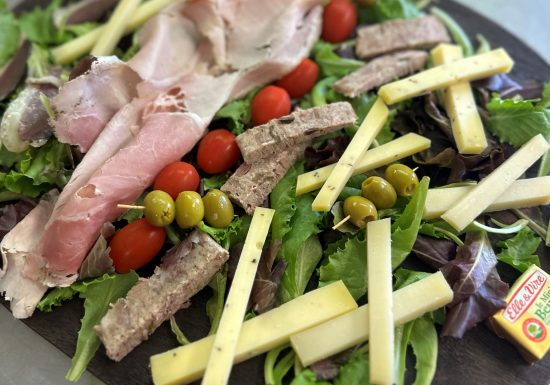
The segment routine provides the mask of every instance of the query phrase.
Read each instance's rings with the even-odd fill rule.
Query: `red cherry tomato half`
[[[240,150],[237,144],[235,135],[226,129],[217,129],[210,132],[203,138],[199,144],[197,156],[197,161],[200,168],[206,172],[211,174],[215,174],[227,171],[236,163],[240,156]]]
[[[200,177],[194,166],[185,162],[175,162],[165,167],[157,176],[154,182],[153,189],[156,190],[161,190],[167,193],[175,200],[180,192],[187,191],[194,191],[198,188],[200,181]]]
[[[273,119],[281,117],[290,114],[291,104],[289,93],[285,89],[271,85],[263,88],[256,94],[252,102],[251,107],[252,120],[257,125],[264,124]]]
[[[125,226],[115,234],[110,243],[110,254],[115,270],[119,273],[124,273],[141,268],[151,261],[160,250],[165,242],[166,233],[164,228],[151,225],[145,218],[141,218]]]
[[[348,0],[331,0],[329,4],[324,8],[323,17],[322,38],[327,41],[333,43],[338,43],[347,39],[353,32],[357,24],[357,10],[354,4]]]
[[[286,90],[292,98],[298,98],[302,97],[312,89],[317,80],[319,72],[319,67],[315,62],[307,58],[302,60],[300,64],[291,72],[279,80],[276,85]]]

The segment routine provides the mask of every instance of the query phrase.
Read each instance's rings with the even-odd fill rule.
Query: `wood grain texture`
[[[438,367],[433,385],[542,385],[550,383],[550,354],[543,360],[532,366],[526,363],[512,345],[496,336],[483,324],[470,331],[462,340],[450,338],[440,338]],[[450,1],[444,1],[440,6],[449,12],[473,37],[477,33],[481,33],[492,43],[493,47],[505,47],[516,62],[512,75],[516,80],[535,80],[540,82],[550,80],[550,67],[538,56],[519,40],[502,29],[495,24],[464,7]],[[108,385],[148,385],[152,383],[148,366],[149,356],[177,346],[177,341],[170,331],[169,326],[166,322],[154,334],[149,340],[138,347],[119,363],[114,363],[107,358],[102,347],[89,366],[89,370]],[[77,333],[83,313],[82,300],[74,300],[50,313],[36,312],[33,318],[23,321],[30,327],[71,357],[74,352]],[[210,289],[206,289],[193,298],[191,307],[176,314],[176,318],[181,328],[192,341],[205,336],[209,328],[204,306],[210,295]],[[237,385],[263,385],[263,356],[235,366],[232,373],[230,384]],[[500,273],[511,283],[517,274],[505,266]],[[543,268],[550,272],[550,255],[543,257]],[[414,370],[408,370],[407,375],[408,383],[412,383],[414,376]],[[520,4],[515,4],[519,13]],[[414,365],[412,360],[410,367]]]

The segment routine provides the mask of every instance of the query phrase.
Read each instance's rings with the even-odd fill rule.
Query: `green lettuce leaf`
[[[448,14],[448,13],[437,7],[432,7],[430,12],[438,18],[445,26],[449,31],[453,38],[456,43],[462,47],[464,57],[473,55],[474,51],[472,43],[466,32],[464,30],[457,21]]]
[[[361,348],[353,353],[347,363],[340,368],[338,376],[334,381],[334,385],[363,385],[370,384],[369,379],[369,371],[368,352],[363,352]]]
[[[215,113],[214,119],[228,119],[228,129],[236,135],[243,133],[251,121],[251,102],[259,89],[254,89],[253,91],[249,92],[245,98],[238,100],[234,100],[223,107]]]
[[[113,303],[119,298],[123,297],[138,280],[138,276],[134,271],[126,274],[105,275],[87,282],[78,282],[70,286],[84,299],[84,316],[81,321],[81,327],[78,334],[76,349],[75,353],[71,361],[71,367],[65,377],[68,381],[77,381],[81,376],[100,345],[100,341],[93,328],[98,324],[109,308],[111,303]]]
[[[542,97],[541,101],[538,104],[538,106],[546,108],[550,107],[550,82],[549,82],[544,85]]]
[[[0,68],[4,66],[12,57],[18,49],[20,38],[20,29],[14,15],[10,13],[0,13]]]
[[[402,214],[392,224],[392,267],[394,269],[402,263],[411,251],[414,245],[420,226],[428,190],[429,184],[429,178],[423,177],[410,201],[405,208]]]
[[[491,101],[486,105],[489,112],[489,122],[488,126],[491,132],[499,138],[501,142],[506,142],[516,147],[520,147],[534,136],[538,134],[543,134],[546,138],[550,138],[550,112],[540,105],[536,105],[533,101],[526,100],[506,99],[502,99],[499,97],[493,97]]]
[[[403,268],[399,268],[394,274],[395,280],[394,290],[398,290],[411,284],[421,280],[431,275],[431,273],[411,270]]]
[[[208,285],[212,290],[212,297],[208,301],[206,305],[206,312],[210,320],[211,327],[208,335],[216,334],[223,310],[225,299],[225,295],[227,283],[227,264],[221,270],[217,272],[211,280]]]
[[[283,178],[279,181],[270,194],[270,207],[275,210],[271,228],[272,230],[272,240],[282,240],[285,235],[291,230],[291,220],[296,211],[296,194],[295,196],[297,176],[304,172],[304,163],[300,161],[294,164],[287,172]]]
[[[321,77],[326,77],[333,76],[339,78],[344,76],[366,64],[360,60],[349,59],[341,57],[334,52],[336,45],[322,41],[318,41],[313,48],[313,56],[320,69]]]
[[[284,236],[279,257],[287,261],[287,266],[283,275],[278,294],[279,302],[284,303],[295,298],[303,293],[308,282],[322,256],[322,250],[319,241],[315,235],[320,231],[319,227],[323,218],[321,214],[310,209],[314,198],[311,194],[296,197],[296,211],[291,221],[290,225],[292,230]]]
[[[264,380],[265,384],[274,385],[283,385],[283,380],[294,364],[296,354],[291,348],[288,352],[289,346],[284,344],[283,346],[273,349],[267,353],[264,365]],[[282,354],[285,350],[286,354],[282,355]]]
[[[208,234],[219,244],[227,250],[233,245],[244,240],[250,226],[251,217],[247,215],[243,215],[242,217],[237,217],[225,228],[216,228],[206,225],[202,220],[197,227]]]
[[[49,312],[53,311],[54,307],[60,306],[64,301],[72,299],[77,292],[71,285],[67,287],[59,287],[55,288],[49,292],[46,296],[41,299],[37,306],[37,309],[44,312]]]
[[[416,359],[415,369],[416,367],[416,376],[413,385],[430,385],[434,377],[437,365],[438,343],[438,338],[436,329],[432,320],[428,314],[413,321],[413,325],[411,330],[409,343],[413,350]]]
[[[300,374],[294,378],[290,385],[331,385],[329,382],[325,381],[317,381],[316,376],[314,372],[308,369],[303,371]]]
[[[213,189],[220,189],[227,180],[229,178],[230,174],[226,173],[224,173],[220,174],[214,175],[208,178],[202,178],[204,192]]]
[[[176,320],[174,316],[171,316],[169,320],[170,324],[170,328],[172,332],[176,337],[177,340],[182,346],[190,343],[189,339],[188,339],[178,325]]]
[[[47,144],[39,148],[30,148],[23,153],[20,158],[13,157],[12,159],[19,159],[7,173],[0,172],[0,189],[4,189],[18,194],[22,194],[34,198],[56,187],[61,189],[67,182],[71,173],[69,169],[72,160],[69,145],[59,143],[56,139],[51,139]],[[4,155],[5,158],[9,157]]]
[[[522,272],[528,269],[533,263],[540,267],[540,261],[536,251],[542,239],[531,230],[528,228],[524,228],[517,233],[514,237],[497,243],[497,246],[501,248],[501,252],[496,255],[498,260],[507,264]]]
[[[382,1],[377,1],[375,5],[372,8],[373,17],[379,22],[392,19],[409,19],[417,17],[422,14],[413,1],[409,0],[386,0]]]

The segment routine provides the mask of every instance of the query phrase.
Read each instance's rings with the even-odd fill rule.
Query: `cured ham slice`
[[[57,114],[54,124],[55,133],[59,141],[79,146],[81,152],[87,152],[108,121],[125,105],[137,96],[136,86],[141,80],[138,74],[114,56],[99,58],[93,62],[89,71],[64,85],[60,90],[58,95],[52,100],[52,104]]]
[[[27,258],[29,254],[34,248],[52,211],[58,193],[50,193],[20,222],[5,236],[0,244],[0,248],[3,264],[0,273],[0,294],[4,293],[6,299],[11,301],[11,310],[15,318],[26,318],[31,316],[36,306],[48,287],[38,281],[27,278],[23,271],[29,269]]]

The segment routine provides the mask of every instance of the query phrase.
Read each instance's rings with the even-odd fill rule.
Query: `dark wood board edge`
[[[460,384],[539,385],[550,383],[550,355],[540,362],[532,366],[526,364],[512,345],[499,338],[483,324],[471,331],[462,339],[440,338],[438,367],[433,384],[456,385]],[[550,66],[536,53],[517,38],[493,22],[465,7],[450,0],[436,4],[448,12],[474,37],[476,33],[481,33],[492,43],[493,47],[505,47],[516,62],[512,75],[516,80],[535,80],[540,82],[550,80]],[[178,346],[166,322],[144,343],[119,363],[114,363],[106,357],[102,347],[89,366],[89,370],[108,385],[117,384],[143,385],[151,383],[148,356]],[[28,326],[70,357],[74,352],[77,334],[83,312],[81,300],[74,300],[50,313],[36,312],[32,318],[22,321]],[[193,299],[193,307],[176,313],[176,318],[180,326],[193,341],[207,334],[207,322],[203,307],[210,295],[208,288]],[[242,385],[263,384],[263,361],[261,357],[238,365],[234,368],[231,383]]]

